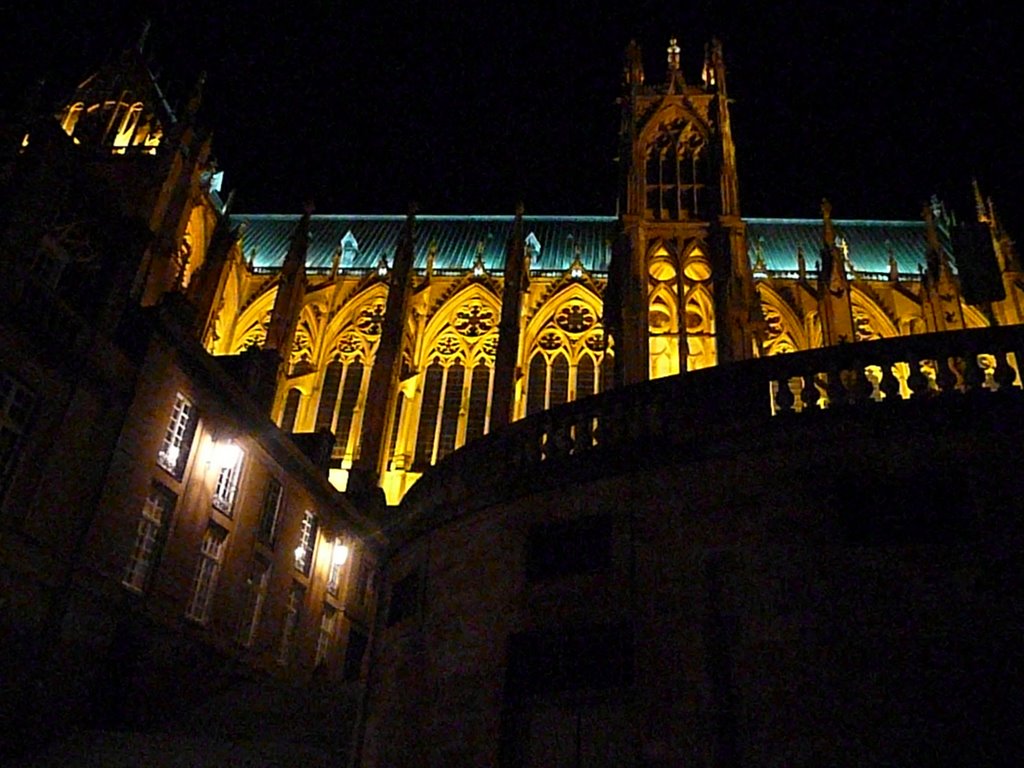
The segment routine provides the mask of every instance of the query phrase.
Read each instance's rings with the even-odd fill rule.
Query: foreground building
[[[168,111],[135,49],[78,89],[89,105],[59,123],[45,117],[26,125],[26,145],[4,170],[8,201],[0,228],[0,383],[0,504],[0,626],[3,636],[1,711],[4,751],[77,727],[115,729],[174,729],[207,707],[206,737],[260,737],[251,715],[276,698],[295,711],[305,707],[313,721],[295,730],[324,734],[321,745],[333,754],[346,747],[358,701],[376,598],[376,558],[383,541],[377,524],[327,482],[331,434],[284,434],[269,419],[282,358],[273,347],[215,359],[200,344],[206,313],[218,294],[226,233],[208,169],[209,139],[193,121],[197,97],[181,117]],[[182,232],[208,224],[205,259],[182,260]],[[139,101],[124,103],[106,98],[112,88]],[[291,335],[283,308],[280,345]],[[338,705],[315,705],[330,690]]]
[[[99,727],[155,727],[219,707],[245,721],[255,700],[281,701],[273,735],[301,733],[342,752],[355,723],[356,759],[365,765],[654,765],[903,760],[932,744],[988,751],[1006,734],[1001,682],[1019,658],[1007,627],[1022,603],[1008,582],[1019,569],[1020,530],[1004,502],[1020,489],[1005,457],[1018,443],[1023,275],[1012,244],[977,188],[975,215],[960,224],[934,200],[918,222],[835,220],[826,201],[820,220],[743,218],[722,53],[710,45],[699,79],[687,80],[674,41],[664,82],[648,85],[636,46],[626,52],[620,217],[504,217],[232,215],[197,120],[199,89],[180,118],[171,113],[136,50],[84,82],[58,112],[25,125],[26,144],[4,173],[20,194],[3,221],[4,375],[0,556],[11,690],[56,724],[83,717]],[[314,701],[347,702],[310,725],[300,713]],[[971,692],[980,700],[961,721],[955,704]]]

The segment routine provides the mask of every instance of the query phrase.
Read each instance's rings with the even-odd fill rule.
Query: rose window
[[[584,305],[574,304],[562,308],[556,316],[555,321],[558,326],[569,333],[581,333],[592,327],[596,321],[594,316],[590,308]]]
[[[494,314],[491,308],[475,303],[464,306],[458,311],[452,324],[453,328],[461,335],[469,337],[475,337],[482,336],[494,326]]]

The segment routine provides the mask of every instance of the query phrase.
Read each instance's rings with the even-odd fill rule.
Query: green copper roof
[[[838,245],[845,248],[849,265],[856,274],[872,277],[888,274],[890,255],[896,259],[900,274],[916,275],[925,260],[925,224],[918,221],[833,220]],[[797,273],[797,251],[802,249],[808,272],[815,272],[823,245],[822,223],[820,219],[756,219],[747,219],[748,254],[753,266],[760,252],[769,274]]]
[[[497,274],[503,270],[507,241],[513,226],[513,216],[446,216],[418,215],[415,269],[424,270],[431,243],[436,243],[435,271],[462,273],[472,269],[480,248],[486,270]],[[391,265],[405,217],[384,215],[321,215],[311,217],[307,267],[314,271],[329,271],[335,251],[342,249],[341,269],[363,271],[375,268],[383,257]],[[577,253],[585,268],[592,273],[606,273],[618,219],[598,216],[525,217],[523,225],[529,241],[532,234],[540,248],[530,264],[533,271],[565,272]],[[838,242],[845,245],[853,271],[868,278],[888,275],[890,254],[895,258],[901,275],[916,275],[925,259],[924,222],[904,221],[833,220]],[[796,276],[798,250],[802,249],[808,273],[813,273],[822,247],[822,220],[747,218],[749,255],[752,266],[760,254],[770,275]],[[258,269],[275,269],[282,264],[299,215],[251,215],[236,217],[248,224],[243,237],[244,256]]]
[[[417,215],[415,268],[424,270],[431,243],[437,243],[434,269],[466,272],[473,267],[480,249],[485,267],[489,272],[502,272],[506,256],[506,244],[513,227],[513,216],[433,216]],[[316,270],[330,269],[335,252],[350,232],[356,243],[357,248],[342,249],[341,268],[363,270],[375,268],[383,256],[391,265],[405,220],[404,216],[329,216],[312,216],[306,267]],[[523,217],[527,238],[532,232],[540,246],[540,252],[532,260],[532,270],[566,270],[569,266],[578,247],[581,261],[589,272],[603,272],[607,270],[616,221],[613,217]],[[283,262],[299,216],[254,215],[238,218],[249,223],[242,238],[245,257],[258,268],[276,268]]]

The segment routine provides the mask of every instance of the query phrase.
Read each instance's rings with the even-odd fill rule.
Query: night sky
[[[776,2],[750,8],[711,2],[558,2],[547,10],[527,10],[525,3],[429,2],[379,0],[375,3],[309,3],[306,10],[207,3],[114,4],[108,9],[28,4],[0,12],[0,47],[7,61],[0,74],[4,109],[10,109],[31,79],[43,73],[48,96],[56,101],[101,63],[137,38],[146,16],[154,21],[147,48],[173,105],[182,103],[200,70],[209,71],[202,117],[215,131],[215,151],[240,211],[295,212],[311,197],[320,213],[400,213],[415,199],[424,213],[511,213],[518,198],[535,214],[610,214],[615,212],[618,111],[623,50],[632,37],[643,45],[648,83],[663,81],[668,37],[679,37],[685,77],[697,81],[705,41],[716,34],[723,42],[729,73],[743,212],[749,216],[813,217],[827,195],[838,218],[917,218],[923,201],[936,192],[963,215],[970,212],[969,180],[976,175],[1017,239],[1024,238],[1023,163],[1019,137],[1024,133],[1024,40],[1008,12],[986,3],[983,14],[953,4]]]

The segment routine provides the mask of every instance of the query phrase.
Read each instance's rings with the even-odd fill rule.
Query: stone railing
[[[640,455],[649,447],[668,445],[699,446],[712,439],[749,429],[776,419],[801,419],[859,408],[890,412],[909,402],[934,402],[936,407],[954,400],[990,398],[992,403],[1023,396],[1016,360],[1024,360],[1024,325],[891,338],[751,360],[629,386],[569,403],[524,419],[455,451],[421,477],[402,501],[401,519],[433,517],[434,510],[450,515],[500,499],[528,487],[531,479],[568,470],[579,458]]]

